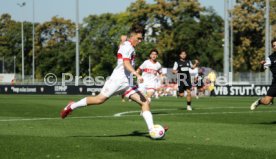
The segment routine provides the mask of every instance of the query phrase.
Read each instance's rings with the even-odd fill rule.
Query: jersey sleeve
[[[178,66],[178,64],[179,63],[175,62],[173,68],[173,70],[177,70]]]
[[[128,45],[125,44],[123,45],[119,48],[118,53],[122,55],[123,60],[130,60],[132,55],[132,51],[133,52],[131,47]]]
[[[269,57],[267,57],[264,64],[264,68],[266,69],[270,67],[271,65],[271,61]]]
[[[160,74],[162,74],[162,67],[160,63],[158,63],[158,68],[157,72]]]
[[[193,65],[190,59],[189,62],[190,67],[191,69]]]
[[[144,61],[139,67],[139,69],[143,71],[144,68],[145,70],[146,62],[147,61]]]

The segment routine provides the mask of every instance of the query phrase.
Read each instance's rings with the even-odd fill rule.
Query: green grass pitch
[[[164,97],[157,100],[153,98],[152,107],[155,124],[168,125],[169,129],[164,139],[160,140],[154,140],[150,139],[146,130],[146,125],[143,119],[139,114],[140,108],[133,102],[128,102],[122,103],[119,97],[114,97],[102,105],[88,107],[76,110],[67,118],[63,120],[59,117],[60,110],[67,104],[69,100],[79,100],[85,96],[19,95],[0,95],[0,159],[45,159],[49,158],[54,159],[87,159],[106,159],[110,158],[115,159],[125,158],[136,159],[154,159],[158,158],[187,159],[276,159],[276,106],[264,106],[260,107],[255,111],[250,111],[249,106],[258,97],[203,97],[197,100],[193,98],[192,103],[194,110],[188,113],[184,108],[186,102],[185,98],[179,99],[172,97]]]

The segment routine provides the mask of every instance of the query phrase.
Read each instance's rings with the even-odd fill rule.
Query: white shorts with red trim
[[[129,98],[129,96],[133,94],[138,92],[138,87],[136,86],[130,86],[129,80],[125,77],[121,78],[115,78],[111,76],[105,83],[101,91],[101,94],[109,98],[110,97],[113,95],[116,95],[121,94],[125,97]]]
[[[143,92],[147,91],[148,92],[155,92],[156,90],[156,83],[150,82],[152,83],[140,83],[139,86],[139,90],[141,90]]]

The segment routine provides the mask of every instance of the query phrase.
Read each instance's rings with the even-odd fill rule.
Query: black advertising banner
[[[0,94],[43,94],[70,95],[76,95],[80,94],[89,95],[94,95],[98,94],[101,90],[103,86],[89,86],[81,85],[77,86],[71,85],[66,86],[58,85],[54,86],[38,85],[13,85],[15,86],[9,85],[0,85]],[[267,91],[270,87],[266,85],[234,85],[232,86],[216,86],[215,89],[215,94],[219,96],[262,96],[266,95]]]
[[[65,94],[73,95],[82,94],[91,95],[97,94],[101,91],[101,87],[99,86],[72,86],[74,85],[66,86],[60,86],[62,85],[56,86],[36,85],[13,85],[15,86],[7,85],[0,85],[0,94],[54,94],[67,95]]]
[[[13,85],[15,86],[9,85],[0,85],[0,94],[54,94],[54,90],[51,86],[37,85]]]
[[[215,94],[219,96],[262,96],[266,95],[267,92],[269,88],[269,86],[265,85],[234,85],[232,86],[216,86],[215,89]]]

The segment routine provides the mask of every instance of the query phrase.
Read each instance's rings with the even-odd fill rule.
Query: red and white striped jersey
[[[129,71],[124,68],[123,61],[128,59],[134,68],[135,62],[135,50],[134,48],[129,41],[126,41],[122,44],[121,44],[117,53],[117,65],[114,69],[112,75],[113,76],[117,76],[119,78],[123,76],[124,77],[129,77],[130,73]]]
[[[141,64],[139,68],[142,72],[142,76],[144,80],[145,83],[157,82],[157,78],[158,72],[160,75],[161,71],[161,67],[162,68],[160,63],[158,62],[154,63],[149,60],[145,60],[147,61],[144,61],[142,65]]]

